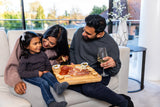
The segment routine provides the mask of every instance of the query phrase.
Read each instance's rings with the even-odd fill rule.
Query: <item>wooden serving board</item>
[[[89,74],[81,76],[77,76],[76,74],[76,76],[72,75],[62,75],[58,74],[61,72],[61,67],[62,67],[65,65],[61,65],[60,67],[55,69],[56,68],[52,67],[53,72],[55,76],[60,83],[63,82],[68,82],[70,86],[71,85],[82,84],[88,83],[99,82],[102,80],[101,74],[100,76],[92,67],[88,66],[85,68],[89,70]],[[74,65],[67,65],[67,66],[75,68],[82,69],[81,65],[80,64],[76,64]]]

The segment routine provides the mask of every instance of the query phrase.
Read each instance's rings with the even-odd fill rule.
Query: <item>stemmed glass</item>
[[[103,60],[103,58],[108,56],[107,52],[105,47],[99,47],[98,50],[97,57],[97,61],[101,63],[103,63],[107,61],[108,60]],[[104,71],[104,67],[103,69],[103,73],[100,75],[104,77],[107,76]]]

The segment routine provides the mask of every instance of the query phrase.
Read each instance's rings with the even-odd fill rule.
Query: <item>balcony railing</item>
[[[78,28],[82,26],[84,26],[84,20],[70,19],[28,19],[24,20],[26,21],[26,29],[29,30],[37,29],[38,30],[46,29],[50,26],[57,24],[59,24],[67,28]],[[10,30],[22,29],[22,20],[20,19],[0,19],[0,27],[1,29]]]
[[[85,24],[84,20],[70,19],[27,19],[25,20],[26,22],[26,29],[29,30],[39,30],[46,29],[50,26],[57,24],[59,24],[65,27],[66,28],[76,28],[76,29],[85,25]],[[7,31],[10,30],[18,30],[22,29],[22,20],[20,19],[0,19],[0,29],[3,29]],[[140,20],[127,20],[128,30],[130,38],[132,39],[132,36],[134,36],[138,37],[139,33],[139,24]],[[113,24],[113,31],[112,31],[113,33],[117,32],[118,25],[119,21],[114,21]]]

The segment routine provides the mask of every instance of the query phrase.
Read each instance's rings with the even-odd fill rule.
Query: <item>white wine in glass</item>
[[[103,60],[103,58],[108,56],[107,52],[105,47],[99,47],[98,50],[97,57],[97,61],[101,63],[103,63],[107,61],[108,60]],[[103,69],[103,73],[101,74],[103,77],[107,76],[104,71],[104,67]]]

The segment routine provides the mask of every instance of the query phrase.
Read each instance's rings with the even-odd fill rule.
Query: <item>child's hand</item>
[[[43,73],[48,73],[50,71],[43,71]]]
[[[43,74],[43,72],[39,71],[39,76],[40,78]]]

